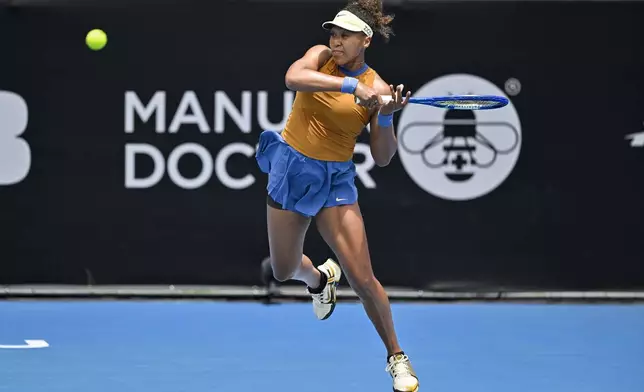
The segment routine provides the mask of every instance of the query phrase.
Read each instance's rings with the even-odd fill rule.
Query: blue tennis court
[[[276,392],[292,391],[323,392],[330,390],[391,391],[389,376],[384,372],[385,354],[374,330],[359,304],[341,302],[331,320],[316,321],[309,304],[294,303],[269,306],[251,302],[167,301],[0,301],[0,345],[19,345],[30,339],[46,340],[50,347],[35,349],[0,349],[0,391],[24,392],[88,391],[95,392],[259,391]],[[639,305],[526,305],[490,303],[450,303],[446,304],[393,304],[393,310],[402,345],[410,356],[421,380],[421,391],[486,392],[644,392],[644,307]]]

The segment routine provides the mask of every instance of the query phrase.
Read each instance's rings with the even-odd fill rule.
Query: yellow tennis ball
[[[86,43],[89,48],[96,51],[103,49],[107,43],[107,37],[104,31],[98,29],[94,29],[87,33],[86,39]]]

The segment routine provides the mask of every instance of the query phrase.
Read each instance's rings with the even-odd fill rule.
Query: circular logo
[[[521,143],[521,124],[516,110],[511,101],[507,106],[499,109],[470,111],[466,110],[450,110],[415,104],[409,104],[402,110],[397,127],[400,159],[406,171],[414,182],[428,193],[447,200],[469,200],[484,196],[498,187],[510,174],[518,159]],[[473,94],[506,96],[504,92],[492,83],[477,76],[466,74],[452,74],[432,80],[415,92],[414,96],[437,96]]]

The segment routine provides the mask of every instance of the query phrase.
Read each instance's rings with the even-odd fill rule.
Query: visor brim
[[[353,32],[362,32],[364,31],[360,28],[359,28],[354,25],[347,23],[340,22],[334,21],[328,21],[322,24],[323,29],[328,30],[335,26]]]

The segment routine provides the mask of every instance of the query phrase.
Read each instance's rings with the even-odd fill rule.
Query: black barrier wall
[[[0,107],[0,198],[1,224],[0,284],[37,283],[110,284],[259,284],[259,262],[268,255],[265,212],[265,178],[255,165],[254,150],[261,129],[279,129],[287,116],[293,96],[284,86],[285,69],[311,45],[328,42],[320,23],[333,17],[341,3],[322,4],[217,2],[167,2],[153,6],[148,3],[106,8],[39,7],[2,10],[2,61]],[[395,35],[387,46],[377,39],[366,59],[389,83],[402,83],[416,95],[503,93],[512,103],[499,111],[454,113],[423,107],[409,107],[395,117],[400,150],[388,168],[375,167],[368,152],[368,134],[366,130],[356,151],[360,197],[376,274],[384,285],[423,288],[643,289],[644,285],[644,128],[644,52],[643,5],[636,3],[474,3],[393,6]],[[92,28],[104,29],[110,38],[106,49],[94,53],[84,46],[84,34]],[[318,263],[331,254],[312,225],[305,250]]]

